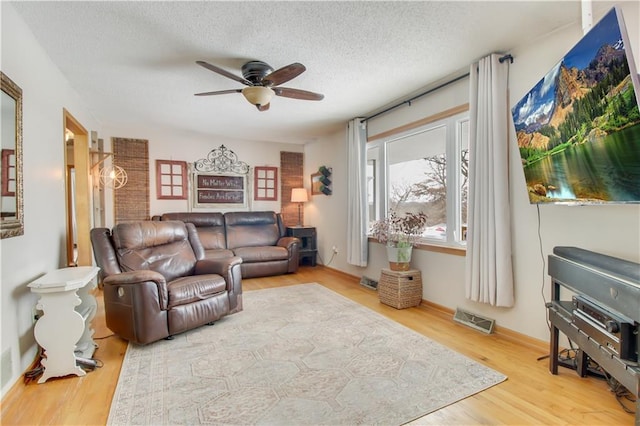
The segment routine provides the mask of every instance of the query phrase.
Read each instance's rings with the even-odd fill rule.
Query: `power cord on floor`
[[[107,336],[97,337],[93,337],[93,340],[101,340],[109,338],[115,336],[115,334],[111,333],[113,334],[105,335]]]
[[[44,367],[41,362],[44,355],[44,351],[42,347],[38,346],[38,352],[34,361],[28,370],[24,374],[24,383],[27,384],[36,379],[44,372]]]
[[[637,397],[613,377],[597,363],[587,356],[587,371],[592,376],[606,381],[611,391],[622,408],[626,413],[635,414],[635,410],[627,405],[636,406]],[[574,347],[573,342],[569,340],[570,348],[564,349],[558,353],[558,361],[562,363],[566,366],[577,370],[577,358],[578,350]],[[549,357],[549,354],[538,358],[538,361]]]
[[[28,370],[24,373],[23,378],[24,384],[28,384],[37,379],[44,373],[45,369],[44,365],[42,364],[42,360],[47,358],[44,349],[38,345],[38,352],[34,361]],[[76,364],[81,367],[84,371],[89,372],[94,370],[97,368],[101,368],[105,365],[100,359],[94,358],[88,358],[76,357]],[[99,338],[96,339],[104,339],[113,336],[113,334]]]
[[[318,251],[317,256],[319,260],[319,264],[325,266],[329,266],[334,259],[336,254],[336,252],[334,252],[328,262],[328,263],[325,264],[319,252]]]
[[[545,307],[549,306],[548,305],[545,294],[545,278],[546,262],[544,254],[542,237],[541,234],[541,217],[539,204],[536,204],[537,210],[537,232],[539,243],[539,249],[541,257],[543,267],[542,268],[541,294]],[[551,327],[549,318],[548,313],[548,309],[545,309],[547,315],[546,320],[548,328],[551,332]]]

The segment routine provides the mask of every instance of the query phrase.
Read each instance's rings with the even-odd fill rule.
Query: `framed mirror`
[[[0,186],[1,190],[0,203],[0,238],[7,238],[22,235],[24,231],[23,208],[22,163],[22,89],[0,70],[1,83],[0,88],[1,113],[0,122],[0,150],[1,154],[0,173]]]

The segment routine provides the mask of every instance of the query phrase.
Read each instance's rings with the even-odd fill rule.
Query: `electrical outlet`
[[[332,246],[332,251],[334,254],[338,254],[339,252],[337,246],[333,245],[335,246]]]

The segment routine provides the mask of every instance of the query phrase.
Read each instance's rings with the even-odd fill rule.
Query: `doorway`
[[[91,215],[90,168],[89,133],[66,109],[63,110],[65,166],[65,186],[67,227],[66,250],[66,266],[92,266],[92,254],[90,240]]]

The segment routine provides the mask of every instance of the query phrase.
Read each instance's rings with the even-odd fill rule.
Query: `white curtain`
[[[356,117],[348,123],[347,134],[348,209],[347,232],[347,263],[358,266],[367,266],[368,249],[367,232],[367,198],[365,182],[366,182],[366,124]]]
[[[503,307],[512,307],[514,302],[513,276],[511,252],[511,228],[509,198],[508,151],[508,104],[507,97],[508,63],[499,63],[499,55],[493,54],[470,66],[470,122],[468,226],[466,264],[466,297],[471,300]]]

